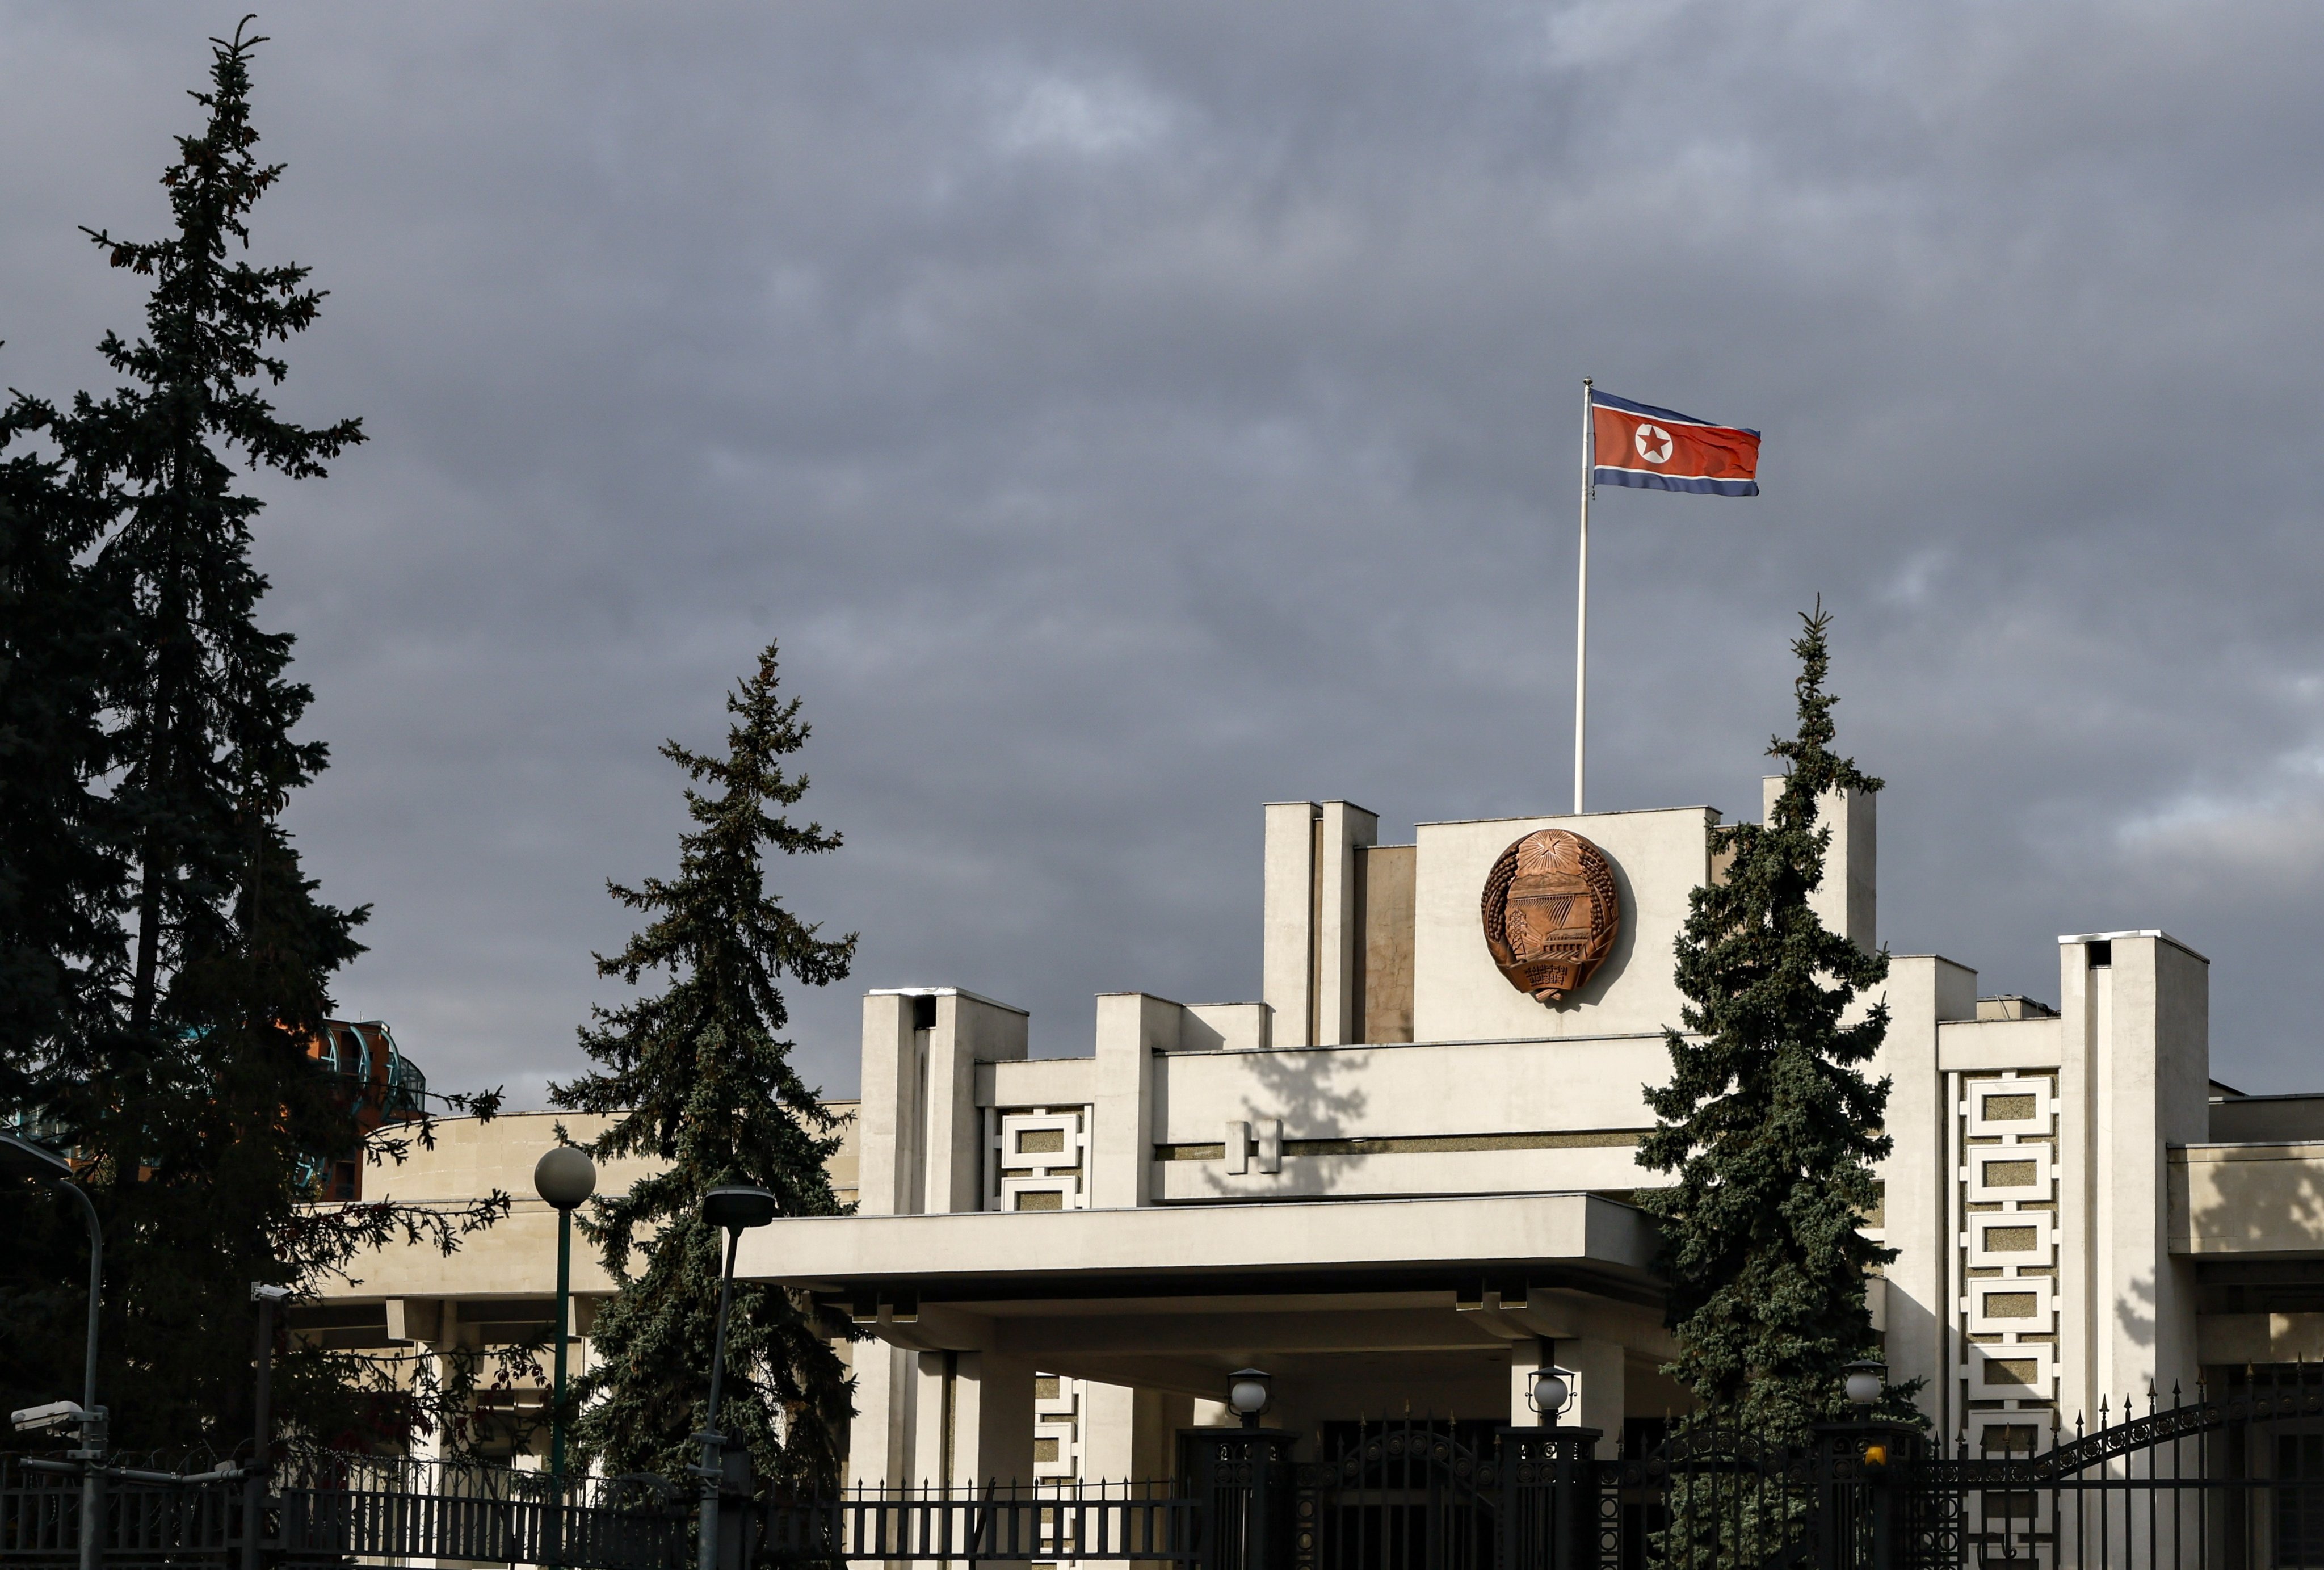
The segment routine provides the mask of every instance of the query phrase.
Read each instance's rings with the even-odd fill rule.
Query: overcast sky
[[[2324,405],[2324,6],[2128,4],[946,4],[266,5],[255,119],[288,179],[258,212],[255,256],[307,263],[330,296],[280,399],[298,419],[362,415],[371,439],[323,481],[275,489],[258,548],[336,764],[292,813],[327,898],[375,907],[340,1007],[387,1021],[442,1089],[506,1084],[520,1105],[579,1065],[573,1037],[629,924],[602,885],[669,871],[683,817],[661,739],[717,743],[724,692],[771,638],[814,725],[807,806],[847,846],[775,876],[799,911],[863,937],[854,979],[794,1003],[809,1078],[852,1094],[862,986],[954,984],[1032,1009],[1037,1051],[1086,1051],[1095,992],[1137,988],[1194,1002],[1257,994],[1261,802],[1342,796],[1378,810],[1392,840],[1421,820],[1563,810],[1568,800],[1579,382],[1766,432],[1760,499],[1601,494],[1592,571],[1593,808],[1707,804],[1756,817],[1766,738],[1789,721],[1793,614],[1821,593],[1832,612],[1842,745],[1890,784],[1881,806],[1882,937],[1977,966],[1981,988],[2056,999],[2059,933],[2160,926],[2211,957],[2214,1073],[2255,1091],[2324,1087],[2315,985],[2324,930],[2324,586],[2317,429]],[[0,4],[0,382],[57,397],[102,382],[100,332],[137,326],[137,281],[106,270],[76,226],[158,235],[161,170],[232,5]]]

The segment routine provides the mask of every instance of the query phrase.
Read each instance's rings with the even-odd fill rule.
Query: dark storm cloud
[[[2213,956],[2217,1068],[2259,1089],[2316,1084],[2309,957],[2324,936],[2324,627],[2312,472],[2319,397],[2318,11],[2305,6],[1652,5],[272,7],[258,122],[290,178],[260,215],[260,253],[307,261],[332,296],[283,400],[308,419],[362,412],[374,441],[267,514],[261,548],[337,762],[295,820],[329,893],[378,907],[342,1004],[387,1020],[442,1085],[511,1081],[526,1099],[574,1064],[570,1030],[599,996],[586,957],[627,930],[599,885],[666,869],[680,815],[659,739],[715,740],[720,692],[771,635],[816,725],[809,804],[848,849],[777,874],[803,912],[865,933],[858,984],[954,983],[1030,1006],[1046,1050],[1086,1044],[1092,992],[1137,986],[1194,1002],[1256,993],[1259,802],[1343,794],[1404,835],[1414,819],[1559,809],[1567,790],[1577,381],[1766,430],[1766,496],[1749,503],[1628,493],[1601,501],[1593,576],[1593,806],[1707,802],[1756,816],[1761,744],[1787,717],[1791,614],[1821,592],[1836,613],[1843,742],[1885,777],[1882,928],[1898,951],[1945,951],[2002,988],[2054,997],[2057,933],[2161,925]],[[155,175],[226,6],[0,8],[0,314],[5,381],[53,392],[96,380],[89,344],[136,303],[72,231],[160,224]],[[854,988],[798,1003],[804,1055],[835,1091],[854,1078]]]

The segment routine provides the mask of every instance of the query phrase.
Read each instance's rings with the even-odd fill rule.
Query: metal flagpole
[[[1583,456],[1581,487],[1577,622],[1576,686],[1573,762],[1573,815],[1580,816],[1584,812],[1584,799],[1587,688],[1586,673],[1588,611],[1589,528],[1594,467],[1594,421],[1591,391],[1592,378],[1583,378],[1584,399]]]

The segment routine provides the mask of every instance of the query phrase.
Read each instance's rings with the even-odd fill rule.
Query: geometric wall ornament
[[[1970,1137],[2049,1132],[2052,1109],[2052,1082],[2046,1077],[2009,1080],[1989,1079],[1968,1081],[1964,1088]]]
[[[985,1108],[985,1208],[1010,1212],[1086,1209],[1089,1203],[1087,1157],[1089,1131],[1088,1108],[1078,1106],[1040,1108]]]
[[[1978,1278],[1966,1283],[1970,1302],[1969,1328],[1973,1333],[1988,1334],[2015,1332],[2045,1334],[2054,1330],[2052,1298],[2049,1278]]]
[[[1610,864],[1600,849],[1583,836],[1561,829],[1544,829],[1522,836],[1501,854],[1486,880],[1480,902],[1484,937],[1497,966],[1514,987],[1545,1004],[1559,1002],[1579,988],[1614,948],[1620,924],[1619,900]]]
[[[1971,1147],[1964,1152],[1968,1172],[1968,1197],[1973,1202],[2049,1199],[2052,1175],[2052,1147],[2045,1143]]]
[[[1083,1381],[1051,1374],[1036,1374],[1034,1476],[1041,1480],[1079,1477],[1082,1456],[1081,1423],[1084,1416],[1081,1409],[1085,1395]]]
[[[1969,1349],[1969,1392],[1971,1399],[2045,1399],[2052,1394],[2052,1350],[2046,1345],[1973,1344]]]
[[[1968,1263],[1973,1268],[2021,1266],[2047,1267],[2052,1263],[2052,1214],[2044,1211],[1979,1212],[1967,1217],[1969,1239]]]

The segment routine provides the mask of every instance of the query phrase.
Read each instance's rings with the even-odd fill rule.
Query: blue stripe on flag
[[[1755,480],[1725,480],[1704,477],[1675,476],[1658,472],[1601,466],[1594,467],[1591,485],[1643,488],[1729,496],[1756,496],[1761,493]]]
[[[1748,428],[1728,427],[1718,422],[1690,416],[1669,410],[1640,403],[1600,392],[1593,387],[1590,395],[1593,406],[1609,408],[1648,418],[1674,422],[1719,429],[1744,429],[1755,437],[1763,433]]]

